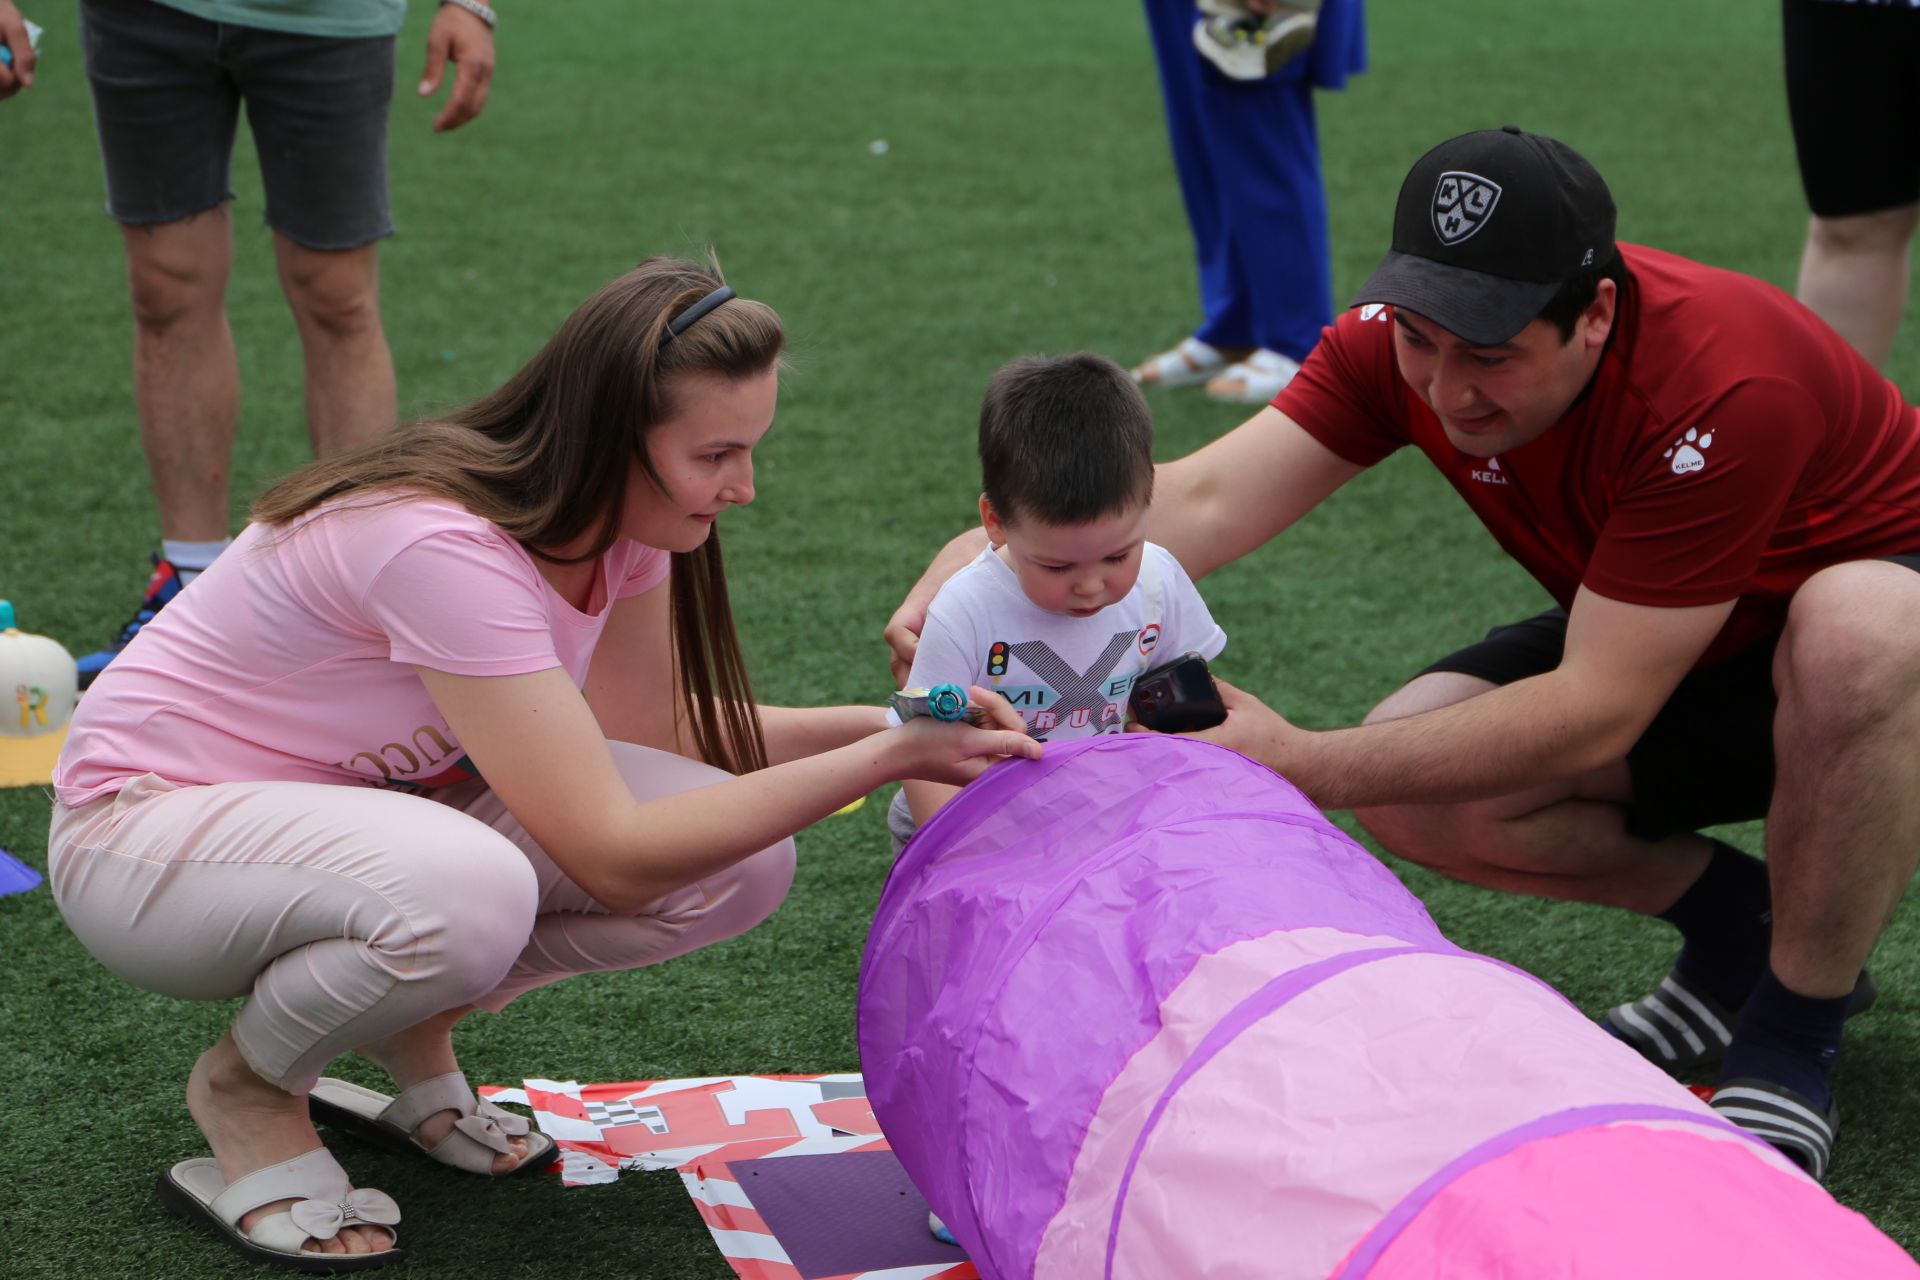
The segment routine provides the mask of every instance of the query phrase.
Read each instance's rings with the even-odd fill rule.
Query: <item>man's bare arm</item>
[[[1188,456],[1157,467],[1148,537],[1169,549],[1195,580],[1260,546],[1294,523],[1364,468],[1339,457],[1280,411],[1269,405],[1239,427]]]
[[[1318,732],[1299,729],[1244,691],[1223,689],[1230,713],[1225,725],[1193,735],[1221,742],[1267,763],[1325,809],[1465,801],[1502,795],[1551,779],[1570,777],[1623,758],[1723,625],[1735,602],[1687,608],[1656,608],[1612,601],[1581,589],[1570,616],[1565,655],[1557,669],[1430,712],[1355,728]]]

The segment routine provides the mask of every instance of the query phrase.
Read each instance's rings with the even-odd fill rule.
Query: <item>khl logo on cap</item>
[[[1498,184],[1477,175],[1460,171],[1448,171],[1441,174],[1433,197],[1432,214],[1434,228],[1443,245],[1454,245],[1470,237],[1484,226],[1498,203],[1502,190]]]

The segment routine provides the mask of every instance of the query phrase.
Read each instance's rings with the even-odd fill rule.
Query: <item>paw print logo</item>
[[[1711,432],[1703,434],[1691,428],[1662,456],[1670,460],[1671,471],[1678,476],[1701,471],[1707,463],[1703,452],[1711,447],[1713,438]]]

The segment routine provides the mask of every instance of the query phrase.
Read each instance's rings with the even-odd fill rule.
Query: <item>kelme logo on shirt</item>
[[[1480,483],[1505,486],[1511,483],[1507,476],[1503,471],[1496,456],[1487,460],[1487,466],[1483,469],[1470,469],[1470,475],[1473,480]]]
[[[1503,193],[1499,185],[1481,176],[1461,171],[1448,171],[1441,174],[1436,187],[1431,209],[1434,228],[1443,245],[1452,246],[1472,236],[1485,226]]]
[[[1706,464],[1705,451],[1711,448],[1713,437],[1711,432],[1703,434],[1691,428],[1662,455],[1670,461],[1671,471],[1677,475],[1685,475],[1703,470]]]

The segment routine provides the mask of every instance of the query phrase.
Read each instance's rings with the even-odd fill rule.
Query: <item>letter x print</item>
[[[1138,635],[1137,629],[1114,634],[1102,652],[1085,672],[1077,672],[1042,640],[1019,642],[1011,645],[1011,653],[1057,692],[1057,699],[1051,708],[1062,722],[1075,711],[1086,708],[1097,724],[1107,701],[1103,687],[1120,660],[1132,646]]]

